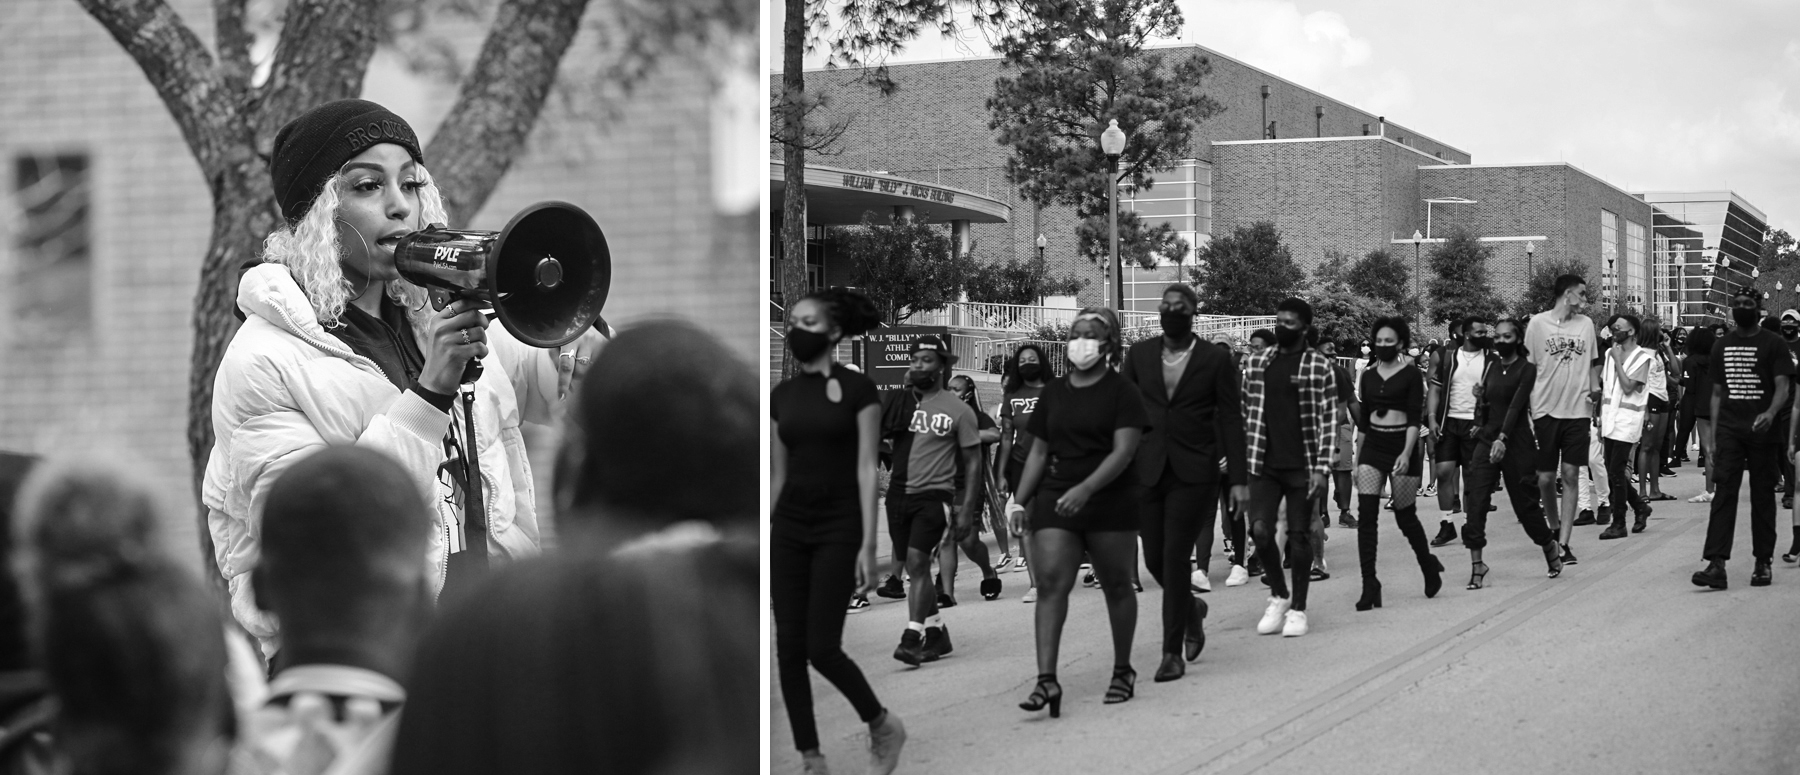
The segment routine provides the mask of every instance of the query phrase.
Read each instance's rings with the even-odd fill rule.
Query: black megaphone
[[[610,253],[602,230],[585,211],[566,202],[537,202],[519,213],[500,231],[447,229],[440,223],[402,237],[395,250],[395,264],[402,278],[429,290],[435,310],[457,299],[476,299],[490,307],[509,333],[520,341],[539,348],[558,347],[575,339],[598,321],[610,288],[611,268]],[[471,360],[464,382],[472,381],[481,369],[478,361]]]

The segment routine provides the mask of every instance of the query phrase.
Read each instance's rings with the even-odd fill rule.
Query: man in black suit
[[[1176,680],[1186,673],[1181,652],[1192,662],[1204,646],[1205,602],[1193,595],[1190,584],[1189,550],[1197,544],[1202,564],[1210,554],[1221,474],[1218,461],[1224,457],[1234,505],[1241,509],[1248,499],[1245,440],[1238,370],[1229,351],[1200,341],[1192,331],[1198,304],[1194,290],[1179,282],[1166,288],[1159,309],[1164,336],[1135,344],[1127,351],[1122,374],[1140,388],[1150,420],[1133,462],[1142,487],[1140,530],[1147,564],[1163,591],[1163,660],[1154,678],[1158,682]]]

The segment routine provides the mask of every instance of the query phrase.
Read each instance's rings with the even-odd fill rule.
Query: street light
[[[1047,243],[1046,237],[1041,233],[1036,236],[1035,244],[1037,251],[1037,255],[1040,262],[1044,260]]]
[[[1108,128],[1101,134],[1100,141],[1101,148],[1108,160],[1108,174],[1107,187],[1109,206],[1110,245],[1109,252],[1113,282],[1115,309],[1123,313],[1122,267],[1118,254],[1117,200],[1118,159],[1124,149],[1127,137],[1124,131],[1119,128],[1117,119],[1110,119]]]
[[[1535,250],[1535,246],[1534,242],[1527,241],[1526,248],[1528,263],[1528,271],[1527,282],[1529,283],[1535,275],[1533,261]]]

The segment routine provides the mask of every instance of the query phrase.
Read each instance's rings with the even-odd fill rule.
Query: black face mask
[[[790,350],[801,362],[809,362],[815,359],[829,347],[830,340],[828,335],[800,328],[790,328],[787,333],[786,340]]]
[[[1800,336],[1800,327],[1788,326],[1783,326],[1781,330],[1785,338],[1792,340],[1797,336]]]
[[[1519,344],[1516,340],[1506,342],[1496,342],[1493,346],[1499,356],[1503,358],[1511,358],[1518,352]]]
[[[1469,341],[1478,349],[1490,349],[1495,346],[1495,342],[1492,336],[1486,336],[1482,337],[1474,337]]]
[[[1382,362],[1394,362],[1398,357],[1400,352],[1398,346],[1392,345],[1376,345],[1371,348],[1372,353],[1376,359]]]
[[[1038,380],[1042,374],[1042,366],[1038,363],[1027,363],[1018,365],[1018,373],[1021,378],[1028,382]]]
[[[1160,313],[1160,321],[1162,329],[1166,335],[1177,338],[1183,338],[1192,332],[1194,316],[1175,312],[1164,311]]]
[[[1284,349],[1289,348],[1299,342],[1303,334],[1301,330],[1297,329],[1293,329],[1283,326],[1277,326],[1274,331],[1276,338],[1278,347]]]
[[[1741,328],[1753,327],[1757,325],[1760,319],[1760,311],[1753,309],[1734,308],[1732,311],[1733,320],[1736,325]]]
[[[930,391],[936,384],[938,375],[934,372],[919,373],[912,371],[909,375],[909,383],[914,387],[922,391]]]

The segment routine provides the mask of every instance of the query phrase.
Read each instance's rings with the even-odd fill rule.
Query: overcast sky
[[[1771,225],[1793,231],[1800,221],[1800,3],[1795,0],[1518,0],[1472,3],[1411,0],[1181,0],[1187,23],[1183,40],[1202,45],[1392,120],[1471,153],[1476,163],[1567,161],[1628,191],[1732,189],[1769,215]],[[933,32],[889,62],[992,55],[978,34],[950,41]],[[771,67],[780,68],[782,2],[771,0],[767,26]]]

